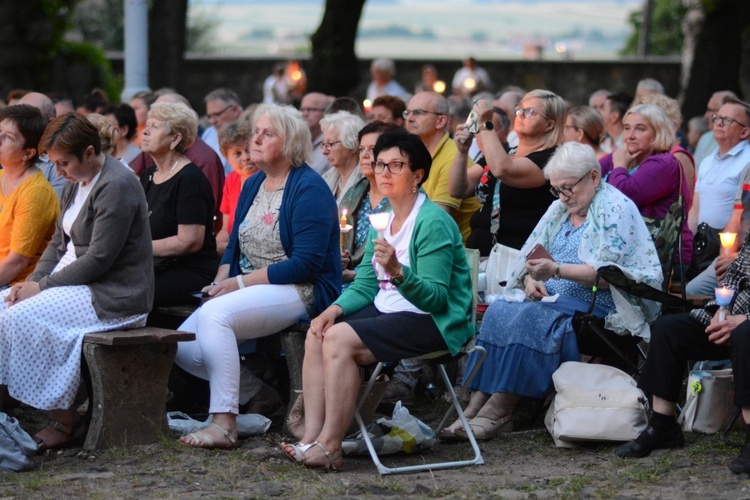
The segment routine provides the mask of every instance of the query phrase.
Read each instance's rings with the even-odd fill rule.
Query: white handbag
[[[486,275],[487,283],[486,294],[501,294],[505,287],[498,284],[507,280],[521,251],[498,243],[493,247],[488,258],[486,266]]]
[[[722,430],[727,426],[732,416],[733,405],[733,373],[731,369],[707,370],[698,370],[691,371],[688,381],[686,402],[683,410],[679,417],[678,422],[686,432],[696,432],[708,434],[713,434]]]
[[[636,438],[648,425],[647,414],[648,400],[631,377],[621,370],[606,365],[575,362],[564,362],[552,376],[557,393],[545,417],[545,424],[558,447],[575,447],[575,441],[628,441]]]

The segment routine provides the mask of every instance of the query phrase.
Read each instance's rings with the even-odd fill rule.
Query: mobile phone
[[[476,101],[465,123],[465,124],[469,133],[474,135],[479,133],[479,129],[478,114],[476,108]]]
[[[192,296],[198,299],[201,299],[209,297],[209,296],[208,292],[198,291],[199,292],[195,292],[191,293]]]
[[[526,260],[537,259],[548,259],[554,262],[556,261],[543,246],[537,243],[526,256]]]

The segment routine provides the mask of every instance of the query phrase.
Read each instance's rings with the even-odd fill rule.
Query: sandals
[[[72,425],[63,423],[56,420],[50,420],[48,425],[35,434],[33,438],[37,445],[38,452],[43,452],[47,450],[53,450],[73,445],[80,444],[85,437],[86,433],[85,426],[77,424]],[[52,431],[57,434],[63,436],[63,440],[55,440],[49,439]],[[46,440],[44,435],[46,433]]]
[[[299,443],[293,444],[285,442],[281,443],[280,446],[282,450],[289,459],[294,463],[301,465],[304,463],[304,455],[306,451],[312,447],[316,443],[305,444],[300,441]],[[287,447],[287,446],[291,448],[291,452]]]
[[[438,437],[441,441],[446,442],[460,442],[466,440],[465,434],[457,434],[458,431],[464,431],[463,423],[460,418],[457,418],[455,422],[449,426],[442,429]],[[467,420],[471,420],[471,417],[467,417]]]
[[[220,449],[231,450],[237,447],[237,437],[232,435],[228,430],[216,423],[211,423],[209,426],[201,430],[196,431],[180,438],[179,442],[184,445],[195,448],[214,449]],[[226,439],[228,442],[219,443],[213,437],[205,432],[205,430],[212,427],[217,428]],[[182,439],[190,438],[194,442],[188,443]]]
[[[475,417],[468,422],[475,437],[479,441],[489,440],[500,433],[511,432],[513,427],[513,415],[508,415],[497,420],[493,420],[485,417]],[[468,435],[464,429],[459,429],[455,432],[456,436],[460,436],[464,439],[468,440]]]
[[[334,460],[342,461],[343,455],[341,451],[336,455],[331,454],[325,446],[318,441],[316,441],[310,445],[310,447],[315,446],[319,447],[324,453],[329,463],[323,465],[317,464],[308,464],[303,451],[303,464],[306,468],[313,469],[321,469],[327,472],[338,472],[341,464],[335,466]]]

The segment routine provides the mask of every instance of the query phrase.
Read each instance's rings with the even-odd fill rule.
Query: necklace
[[[171,176],[175,169],[179,161],[179,157],[178,157],[173,164],[171,168],[167,174],[167,176]]]
[[[287,172],[284,178],[280,181],[279,185],[275,188],[270,188],[268,181],[270,179],[266,178],[263,182],[263,184],[267,192],[273,192],[283,190],[290,171],[287,171]]]

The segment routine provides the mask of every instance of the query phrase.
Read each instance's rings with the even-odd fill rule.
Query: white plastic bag
[[[404,405],[399,401],[395,406],[391,419],[382,418],[367,428],[375,449],[379,455],[393,454],[402,451],[409,454],[430,449],[434,446],[436,439],[434,431],[428,426],[412,415]],[[342,444],[343,454],[368,454],[367,448],[361,433],[357,433],[346,438]]]

